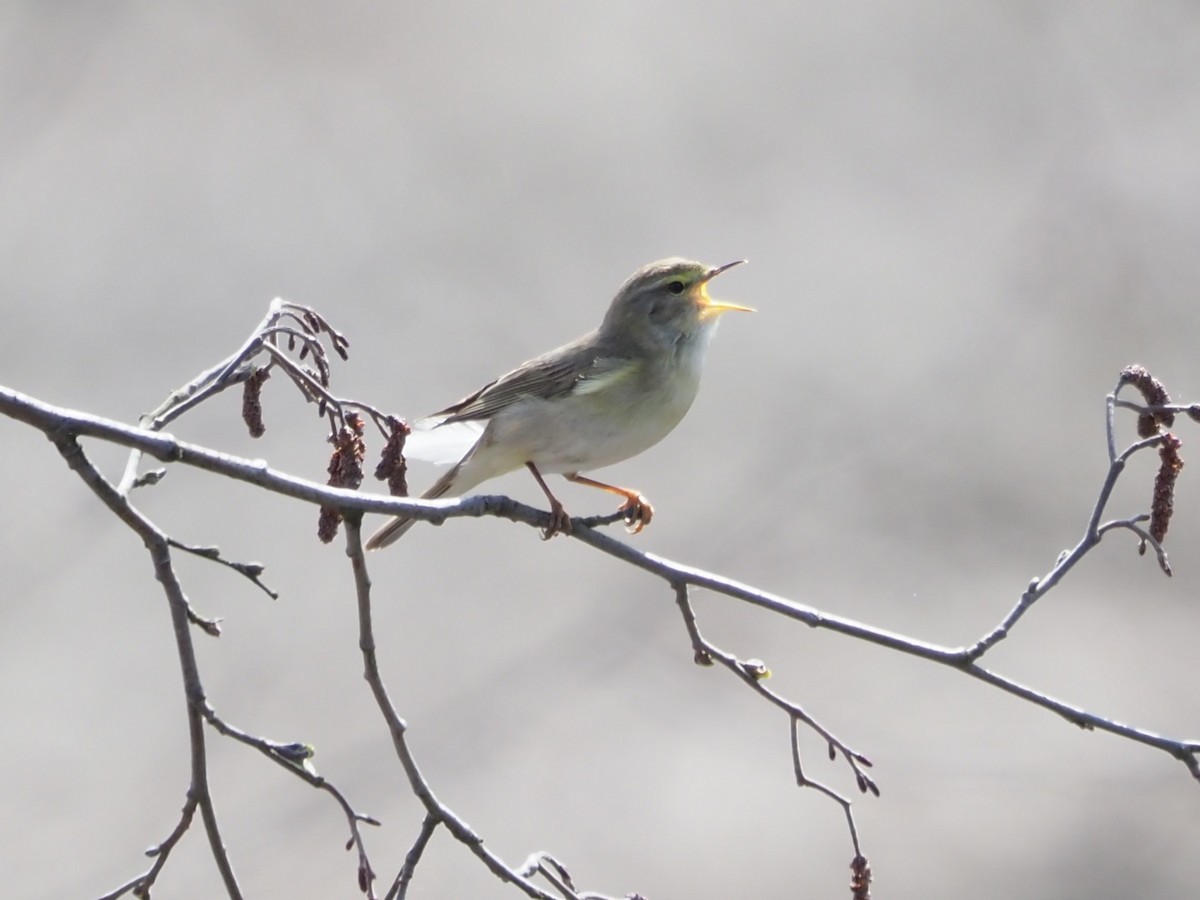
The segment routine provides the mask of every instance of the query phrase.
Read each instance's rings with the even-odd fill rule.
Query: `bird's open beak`
[[[755,312],[754,308],[726,302],[714,300],[707,293],[707,284],[718,275],[736,266],[744,264],[747,260],[737,260],[711,269],[704,277],[698,286],[695,297],[698,304],[701,308],[701,318],[709,318],[730,310]]]

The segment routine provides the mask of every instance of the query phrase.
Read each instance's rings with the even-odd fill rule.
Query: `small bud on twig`
[[[367,862],[364,858],[360,863],[358,870],[358,882],[360,890],[364,894],[369,892],[371,883],[375,879],[375,875]]]
[[[771,671],[763,661],[758,659],[749,659],[741,662],[742,671],[751,678],[757,681],[765,680],[771,677]]]

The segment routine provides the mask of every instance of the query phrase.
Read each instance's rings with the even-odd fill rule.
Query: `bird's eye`
[[[675,280],[668,283],[666,287],[669,292],[677,295],[683,293],[684,289],[684,285],[682,281]]]

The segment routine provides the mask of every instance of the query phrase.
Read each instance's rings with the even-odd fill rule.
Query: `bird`
[[[722,313],[754,309],[710,298],[708,284],[718,275],[746,261],[741,259],[717,267],[681,258],[669,258],[643,265],[620,286],[599,327],[582,337],[524,363],[457,402],[416,423],[405,447],[410,457],[437,462],[458,461],[423,494],[421,500],[463,495],[483,482],[526,466],[549,501],[551,518],[542,538],[572,531],[571,519],[542,476],[559,473],[569,481],[601,489],[625,499],[619,510],[632,534],[639,532],[652,520],[654,508],[640,492],[596,480],[581,473],[633,458],[662,440],[681,422],[697,395],[707,348]],[[367,549],[377,550],[396,542],[417,520],[404,515],[393,518],[367,541]]]

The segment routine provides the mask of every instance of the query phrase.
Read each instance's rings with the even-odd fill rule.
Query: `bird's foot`
[[[560,533],[569,535],[572,531],[571,518],[561,503],[552,498],[550,513],[552,522],[542,530],[542,540],[548,540]]]
[[[618,510],[623,516],[627,533],[636,534],[641,532],[645,526],[651,522],[654,512],[653,507],[647,499],[639,493],[633,492],[628,497],[627,501]]]

